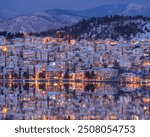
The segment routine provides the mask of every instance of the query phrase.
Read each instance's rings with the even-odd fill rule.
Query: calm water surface
[[[114,83],[0,83],[0,119],[3,120],[54,120],[77,119],[99,120],[108,120],[115,119],[119,120],[126,119],[130,120],[133,119],[137,120],[140,119],[150,120],[150,87],[146,86],[142,86],[137,84],[133,84],[121,85]]]

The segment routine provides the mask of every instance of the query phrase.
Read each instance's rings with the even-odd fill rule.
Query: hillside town
[[[53,80],[58,81],[68,80],[71,81],[109,81],[133,83],[140,83],[149,84],[150,82],[150,40],[148,39],[137,40],[129,41],[113,41],[109,39],[103,40],[96,40],[92,41],[82,40],[78,41],[74,40],[66,40],[59,38],[41,37],[29,36],[25,34],[24,38],[15,38],[11,40],[6,39],[2,35],[0,38],[0,79],[6,81],[23,80],[40,81],[44,81],[48,82]]]

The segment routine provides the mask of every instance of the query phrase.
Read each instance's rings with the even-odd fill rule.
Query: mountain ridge
[[[84,20],[79,22],[79,23],[69,27],[65,27],[64,29],[59,29],[59,30],[55,32],[54,36],[58,36],[57,35],[62,38],[75,39],[79,40],[80,39],[95,40],[100,39],[104,40],[105,39],[109,39],[118,40],[122,39],[126,40],[143,38],[149,38],[150,36],[150,18],[141,16],[132,17],[130,16],[124,16],[114,15],[116,16],[112,16],[108,17],[109,16],[101,17],[94,18],[96,17],[94,17],[88,20]]]
[[[150,7],[143,5],[131,3],[129,4],[120,4],[108,5],[104,5],[97,7],[84,10],[75,11],[73,10],[55,9],[47,10],[30,14],[25,15],[21,15],[17,13],[15,15],[15,13],[11,15],[11,12],[1,12],[0,10],[0,31],[5,31],[13,33],[21,32],[25,32],[30,33],[30,32],[37,33],[44,32],[42,31],[57,29],[62,28],[66,26],[70,26],[75,24],[82,20],[83,19],[88,19],[94,16],[95,17],[100,17],[116,15],[134,16],[141,15],[149,17],[150,17]],[[5,17],[1,15],[3,15],[8,15]],[[22,21],[26,20],[25,21],[25,22]],[[42,25],[46,24],[45,25],[45,26]]]
[[[44,13],[42,14],[37,14],[33,15],[35,14],[21,16],[14,18],[4,20],[0,21],[0,32],[5,31],[13,33],[22,32],[31,33],[39,33],[50,29],[54,29],[63,28],[65,26],[69,26],[78,23],[82,18],[78,16],[63,15],[59,15],[49,14]]]

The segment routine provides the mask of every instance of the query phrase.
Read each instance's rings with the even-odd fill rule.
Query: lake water
[[[0,83],[0,119],[3,120],[66,120],[70,119],[83,120],[83,119],[87,120],[110,120],[114,119],[121,120],[126,119],[130,120],[132,119],[136,120],[141,119],[150,120],[150,86],[144,86],[137,84],[130,84],[122,85],[115,83]]]

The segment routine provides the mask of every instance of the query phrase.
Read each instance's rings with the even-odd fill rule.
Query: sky
[[[57,8],[66,9],[70,9],[79,10],[86,9],[99,6],[102,5],[108,4],[125,3],[136,3],[145,4],[150,6],[150,0],[0,0],[0,9],[7,9],[23,13],[29,13],[39,11],[51,9]]]

